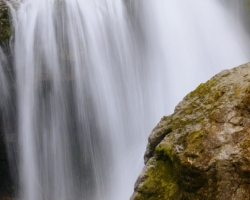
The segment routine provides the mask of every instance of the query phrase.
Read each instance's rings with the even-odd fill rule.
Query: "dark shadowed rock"
[[[167,117],[163,117],[149,137],[149,141],[145,155],[145,166],[135,185],[135,191],[130,200],[199,200],[203,199],[210,200],[243,200],[250,199],[250,64],[246,64],[231,70],[223,71],[204,84],[199,85],[196,89],[185,97],[177,106],[173,114]]]
[[[0,200],[10,200],[13,193],[13,184],[11,178],[9,165],[8,158],[6,150],[6,144],[4,135],[3,130],[2,120],[0,120]]]
[[[4,133],[3,112],[1,105],[0,106],[0,200],[12,200],[11,196],[13,195],[14,185],[12,181],[9,164],[7,153],[7,147],[6,138]],[[5,1],[1,0],[0,1],[0,45],[5,52],[8,60],[12,57],[11,56],[9,52],[9,42],[11,34],[11,29],[8,9],[5,3]],[[3,67],[9,67],[4,69],[6,71],[10,74],[10,70],[11,66],[10,64]],[[4,97],[2,93],[0,93],[3,96],[0,96],[0,105],[4,98]],[[0,54],[0,56],[3,56],[3,54]],[[6,64],[12,62],[6,62]],[[10,93],[13,91],[9,91]],[[2,57],[0,58],[3,59]]]

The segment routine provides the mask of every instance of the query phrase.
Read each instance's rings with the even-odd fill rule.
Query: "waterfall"
[[[6,97],[7,99],[9,95],[8,84],[9,86],[7,79],[6,69],[8,64],[7,63],[7,59],[1,47],[0,48],[0,95],[1,97],[0,102],[0,106],[1,108],[4,104],[5,106]]]
[[[51,0],[17,0],[14,8],[9,2],[14,29],[13,48],[16,90],[17,137],[18,136],[17,154],[19,185],[18,200],[76,200],[80,199],[93,200],[127,200],[132,193],[134,183],[143,165],[143,157],[149,133],[163,115],[170,114],[177,103],[200,83],[205,81],[220,70],[233,67],[248,61],[249,52],[248,47],[249,39],[241,18],[236,13],[224,6],[223,1],[213,0],[199,1],[191,0],[187,2],[182,0]],[[0,94],[5,97],[8,92],[6,81],[0,64]]]

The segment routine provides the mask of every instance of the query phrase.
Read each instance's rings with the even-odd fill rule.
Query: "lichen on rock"
[[[135,191],[130,200],[198,200],[202,199],[213,200],[241,200],[250,199],[250,65],[249,63],[230,70],[225,70],[215,76],[207,82],[198,86],[195,90],[186,96],[177,106],[173,114],[167,117],[163,117],[160,122],[154,129],[149,137],[149,141],[144,158],[146,164],[135,185]]]

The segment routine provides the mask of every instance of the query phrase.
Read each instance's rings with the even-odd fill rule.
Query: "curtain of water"
[[[18,139],[20,191],[20,200],[66,200],[70,199],[103,200],[127,200],[132,193],[133,185],[142,165],[142,157],[146,144],[147,135],[159,119],[172,111],[175,104],[188,92],[198,84],[224,68],[232,67],[247,61],[248,51],[245,44],[247,40],[240,23],[216,0],[197,1],[169,0],[135,0],[19,0],[17,9],[11,8],[14,30],[14,62],[17,86]],[[5,78],[0,70],[0,82],[5,82]],[[0,92],[7,92],[5,86],[1,84]]]
[[[21,198],[26,200],[53,199],[110,199],[122,182],[114,174],[123,172],[123,160],[133,138],[140,138],[140,134],[145,133],[144,124],[140,115],[143,114],[143,97],[139,88],[141,76],[140,61],[136,43],[135,36],[131,33],[126,8],[123,1],[53,1],[49,0],[39,1],[34,1],[21,2],[18,10],[13,12],[15,32],[15,65],[17,73],[18,97],[18,131],[20,150],[20,172]],[[125,182],[129,177],[123,176]],[[125,187],[119,191],[127,191]],[[117,170],[116,165],[122,167]]]
[[[7,60],[5,55],[1,47],[0,48],[0,97],[1,95],[0,103],[0,107],[4,105],[6,99],[9,95],[7,94],[9,93],[8,86],[9,85],[7,81],[6,71],[5,71],[7,67]]]

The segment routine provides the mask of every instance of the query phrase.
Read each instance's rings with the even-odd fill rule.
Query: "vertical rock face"
[[[10,174],[10,170],[6,148],[6,141],[4,133],[3,121],[2,114],[3,114],[1,108],[0,109],[0,200],[10,200],[13,192],[13,185]],[[11,31],[8,8],[4,2],[4,1],[0,0],[0,46],[7,52],[9,47],[8,46],[9,40],[11,35]],[[1,98],[0,102],[2,101],[4,97],[2,95],[0,98]],[[1,92],[0,93],[0,94],[4,95]],[[3,55],[1,54],[0,54],[1,57]],[[1,68],[1,64],[0,62],[0,66]]]
[[[11,35],[11,30],[9,16],[8,8],[7,7],[3,0],[0,0],[0,45],[6,45],[8,42]]]
[[[13,184],[10,175],[10,170],[8,162],[7,152],[6,151],[5,138],[4,136],[2,123],[0,123],[0,200],[5,200],[10,199],[10,197],[12,193],[13,187],[12,189]]]
[[[154,129],[149,137],[149,141],[145,155],[145,166],[135,185],[135,191],[130,200],[199,200],[203,199],[212,200],[243,200],[250,199],[250,64],[246,64],[231,70],[223,71],[204,84],[202,84],[195,90],[186,96],[183,101],[178,104],[173,114],[167,117],[163,117],[159,124]]]

